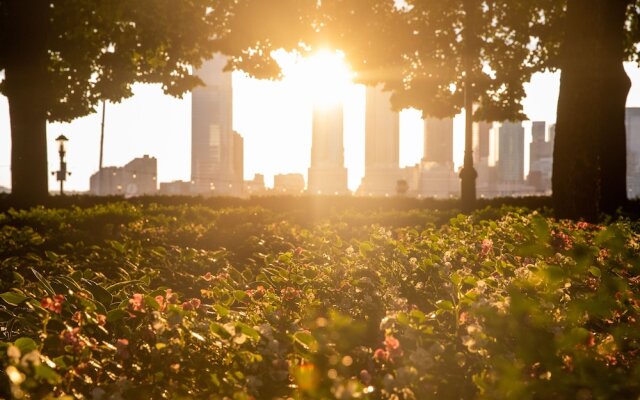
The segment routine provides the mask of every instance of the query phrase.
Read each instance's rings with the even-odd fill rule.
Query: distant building
[[[480,163],[484,160],[488,160],[490,153],[490,136],[493,123],[487,122],[482,122],[480,123],[474,124],[474,159],[475,163]]]
[[[500,184],[524,184],[524,128],[520,122],[505,122],[499,129],[498,147],[499,145],[497,167],[498,165],[498,176]]]
[[[157,177],[157,159],[154,157],[150,157],[145,155],[141,158],[137,158],[131,161],[124,166],[123,171],[124,187],[125,195],[135,196],[156,194],[158,190]]]
[[[182,181],[178,180],[176,181],[168,182],[164,182],[160,183],[159,194],[164,195],[184,196],[193,194],[191,190],[193,185],[191,181]]]
[[[123,195],[130,197],[145,195],[152,195],[157,193],[157,161],[155,157],[145,156],[132,160],[123,167],[105,167],[90,177],[90,194],[101,196],[116,195]]]
[[[552,160],[553,150],[553,143],[546,140],[546,123],[536,121],[532,123],[532,141],[530,144],[530,154],[529,173],[527,179],[528,184],[534,187],[536,192],[541,193],[550,193],[551,189]]]
[[[205,85],[194,89],[192,95],[192,167],[191,171],[195,194],[224,195],[236,196],[241,194],[243,185],[242,165],[242,141],[238,134],[234,132],[232,126],[233,108],[232,73],[223,71],[228,60],[223,56],[216,55],[195,71],[195,75],[201,79]]]
[[[424,126],[424,154],[423,161],[428,163],[433,162],[440,164],[453,166],[453,119],[426,119]]]
[[[481,197],[486,195],[492,182],[493,175],[489,165],[491,151],[491,136],[493,128],[493,123],[487,122],[483,122],[474,124],[474,166],[478,174],[476,182],[477,194]]]
[[[244,182],[244,191],[245,195],[250,196],[258,196],[266,194],[266,188],[265,184],[264,175],[260,174],[255,174],[253,180],[247,181]]]
[[[378,196],[395,195],[397,187],[397,182],[401,177],[399,165],[399,113],[391,110],[390,93],[382,91],[380,87],[367,87],[366,92],[365,125],[365,174],[357,194]]]
[[[281,194],[292,194],[296,195],[304,192],[305,185],[304,176],[301,174],[291,173],[293,174],[279,174],[274,176],[274,192]]]
[[[308,171],[308,193],[313,194],[349,194],[347,183],[347,170],[344,166],[343,121],[343,104],[327,105],[314,105],[313,113],[311,165]]]
[[[627,193],[629,198],[635,198],[640,197],[640,108],[627,108],[625,121],[626,129],[627,163]]]
[[[444,198],[459,197],[460,193],[460,180],[458,175],[450,165],[434,162],[423,162],[421,166],[419,186],[418,194],[422,197],[439,198]]]

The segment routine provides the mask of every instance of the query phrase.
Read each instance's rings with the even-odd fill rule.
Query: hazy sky
[[[311,88],[304,85],[304,72],[297,77],[292,74],[281,82],[259,81],[248,78],[240,73],[234,73],[234,128],[245,138],[245,179],[251,179],[255,173],[263,173],[269,186],[274,174],[297,172],[306,174],[310,159],[311,131]],[[107,104],[104,166],[121,166],[132,159],[147,154],[158,158],[159,182],[190,179],[190,158],[191,132],[190,95],[177,99],[164,95],[157,85],[135,85],[133,97],[118,104]],[[99,112],[67,124],[50,124],[48,128],[49,171],[58,170],[58,157],[54,139],[63,132],[68,138],[68,168],[72,173],[65,186],[70,190],[86,191],[89,187],[89,176],[98,169],[100,118]],[[349,172],[349,188],[355,190],[360,183],[364,170],[364,87],[350,85],[344,88],[345,120],[345,162]],[[554,122],[558,91],[558,74],[538,74],[528,86],[525,111],[531,120]],[[401,165],[414,165],[422,156],[422,125],[419,112],[408,110],[401,114]],[[0,186],[10,186],[10,136],[7,99],[0,95]],[[626,65],[634,84],[628,102],[628,106],[640,106],[640,70],[634,65]],[[463,120],[457,117],[455,125],[455,158],[458,165],[462,162],[462,148]],[[50,189],[58,187],[55,180],[50,176]]]

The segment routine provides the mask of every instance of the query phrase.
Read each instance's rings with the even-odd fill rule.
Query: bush
[[[177,398],[248,399],[292,398],[447,399],[623,399],[640,397],[640,289],[640,236],[633,222],[621,220],[602,225],[556,221],[536,212],[513,208],[485,209],[470,216],[416,209],[385,211],[326,210],[312,224],[299,209],[290,211],[246,205],[222,207],[111,203],[91,207],[50,210],[39,208],[0,215],[2,267],[0,271],[0,397],[29,398]]]

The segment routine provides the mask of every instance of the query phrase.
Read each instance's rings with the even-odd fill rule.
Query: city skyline
[[[309,100],[303,99],[287,100],[289,82],[267,82],[250,79],[239,73],[234,73],[234,85],[239,93],[233,104],[239,107],[238,115],[234,115],[234,126],[245,135],[245,179],[258,172],[266,174],[268,187],[273,175],[279,173],[305,173],[309,163],[310,129]],[[147,154],[159,159],[159,181],[188,180],[190,176],[190,128],[190,94],[181,100],[161,95],[158,86],[136,85],[134,89],[135,96],[117,105],[107,104],[107,116],[105,166],[123,165],[131,159]],[[62,132],[70,138],[68,156],[69,168],[73,173],[66,186],[68,190],[87,191],[89,176],[97,170],[99,123],[99,113],[65,124],[50,124],[48,135],[50,171],[55,170],[57,161],[53,139]],[[345,162],[349,172],[349,188],[354,191],[360,183],[364,170],[364,87],[352,85],[345,97]],[[533,118],[553,122],[557,89],[557,75],[546,74],[535,77],[538,82],[530,83],[529,97],[524,101],[525,111]],[[422,143],[419,113],[415,111],[401,113],[400,162],[402,166],[412,165],[419,160]],[[8,113],[6,99],[0,96],[0,186],[10,186],[9,163],[10,146]],[[255,157],[266,141],[278,146],[286,146],[291,154],[286,161],[276,155]],[[455,119],[454,159],[457,167],[461,164],[460,143],[461,122],[459,117]],[[633,86],[628,103],[629,107],[640,105],[640,94]],[[640,83],[640,73],[637,67],[627,64],[634,85]],[[288,112],[272,113],[274,106],[278,104]],[[270,99],[268,107],[264,107],[264,98]],[[55,188],[55,181],[50,180],[50,188]],[[283,119],[282,115],[293,115],[290,119]],[[529,143],[530,137],[524,142]]]

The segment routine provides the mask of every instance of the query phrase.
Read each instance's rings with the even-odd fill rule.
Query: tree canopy
[[[46,98],[47,118],[51,121],[68,121],[95,111],[96,104],[101,100],[117,101],[132,95],[131,87],[134,82],[160,83],[167,94],[180,95],[189,90],[199,81],[190,74],[189,65],[197,65],[216,50],[215,43],[212,39],[223,24],[218,19],[221,14],[216,8],[217,2],[209,0],[173,1],[169,0],[133,1],[118,0],[112,1],[66,0],[62,1],[25,1],[44,4],[47,8],[45,45],[47,53],[46,80],[47,87],[43,87],[40,94]],[[32,16],[19,14],[21,10],[10,0],[0,0],[0,72],[20,59],[19,46],[29,39],[29,32],[19,32],[11,21]],[[0,87],[6,95],[7,82]]]
[[[464,103],[464,82],[467,74],[472,76],[476,95],[476,114],[480,119],[497,120],[524,118],[521,101],[525,94],[523,86],[534,72],[550,66],[555,46],[541,46],[542,39],[555,33],[548,25],[561,7],[557,2],[545,0],[527,1],[483,0],[435,1],[427,2],[410,0],[401,5],[393,0],[371,2],[366,0],[288,1],[280,2],[274,7],[262,0],[240,0],[232,9],[228,27],[221,39],[223,51],[233,56],[234,67],[247,71],[258,77],[276,77],[279,71],[270,54],[280,48],[305,54],[321,47],[338,49],[343,51],[359,82],[367,84],[383,83],[394,94],[393,101],[396,108],[414,107],[423,111],[425,116],[448,117],[459,113]]]
[[[215,38],[221,34],[225,13],[220,2],[212,0],[117,0],[109,1],[77,0],[0,0],[0,73],[0,92],[8,97],[12,135],[12,194],[18,199],[29,203],[47,196],[46,121],[68,121],[94,112],[97,103],[102,100],[117,101],[132,95],[131,87],[134,82],[160,83],[166,93],[179,96],[199,83],[198,79],[190,74],[190,66],[197,66],[217,50]]]
[[[625,144],[624,112],[629,83],[622,65],[624,61],[638,61],[638,44],[640,40],[640,2],[636,0],[596,0],[589,4],[576,0],[485,0],[399,1],[335,0],[282,2],[281,9],[271,8],[262,0],[238,0],[234,3],[230,27],[220,38],[224,51],[233,56],[233,65],[260,77],[277,75],[277,66],[269,58],[272,51],[281,48],[305,54],[321,46],[342,50],[360,82],[368,84],[383,83],[392,94],[394,108],[414,107],[423,111],[425,117],[451,117],[465,107],[465,89],[470,96],[466,108],[474,108],[474,120],[499,121],[525,119],[521,102],[525,95],[524,85],[536,71],[562,69],[562,79],[554,155],[554,199],[557,215],[563,217],[595,219],[601,211],[611,212],[626,203]]]

